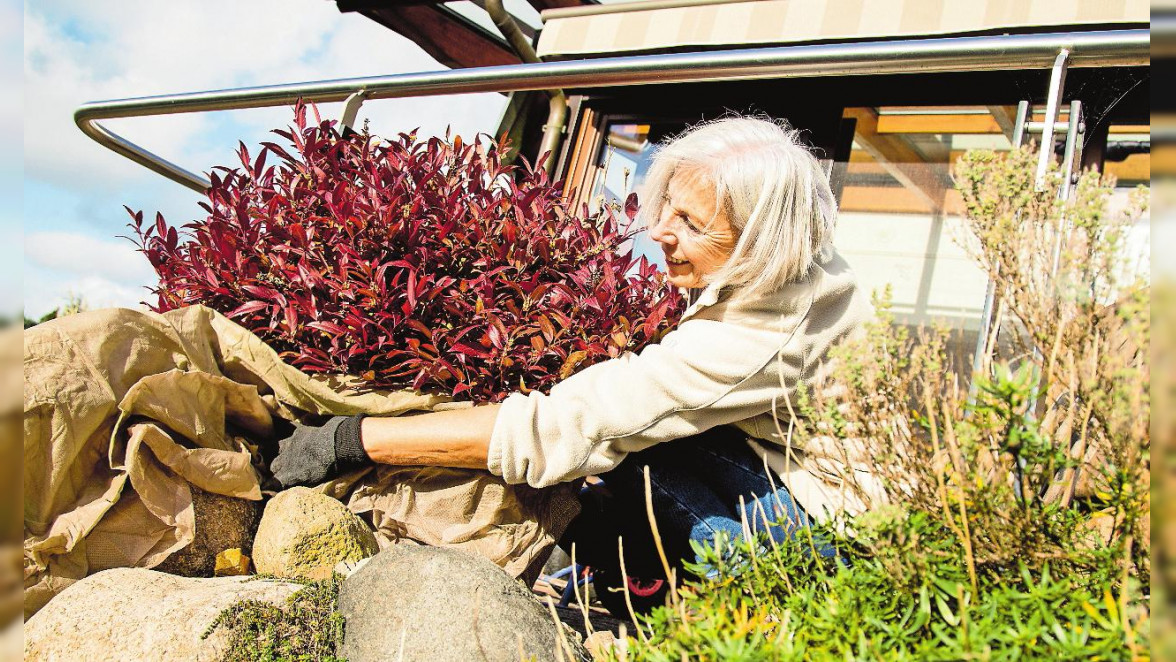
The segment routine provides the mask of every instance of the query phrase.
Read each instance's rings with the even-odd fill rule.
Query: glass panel
[[[621,201],[631,192],[639,189],[649,165],[652,148],[649,138],[650,124],[610,124],[607,131],[601,165],[601,175],[593,189],[593,200],[598,203]],[[602,194],[604,199],[597,200]]]
[[[640,190],[649,167],[654,145],[650,138],[651,124],[611,123],[607,127],[604,145],[595,179],[590,189],[591,193],[589,206],[593,211],[605,204],[622,204],[629,193]],[[643,255],[664,270],[665,266],[663,253],[656,243],[649,239],[646,233],[642,232],[636,237],[634,247],[635,255]],[[681,130],[681,126],[675,124],[674,129]]]
[[[1015,107],[960,106],[956,107],[848,107],[842,117],[854,121],[854,138],[849,158],[835,167],[834,186],[840,205],[836,244],[865,289],[876,292],[891,287],[892,309],[898,321],[914,326],[943,321],[952,329],[957,368],[965,366],[975,346],[987,285],[987,275],[974,263],[965,247],[972,241],[961,214],[962,202],[951,181],[953,164],[966,150],[980,148],[1009,151]]]
[[[1117,186],[1121,188],[1132,188],[1139,185],[1149,185],[1151,174],[1150,146],[1151,142],[1151,125],[1140,125],[1112,124],[1109,128],[1104,167],[1105,171],[1118,179]]]
[[[1151,124],[1111,124],[1108,130],[1108,138],[1104,158],[1104,172],[1116,177],[1116,186],[1109,203],[1112,210],[1122,208],[1129,204],[1132,191],[1140,185],[1149,186],[1151,177]],[[1127,267],[1133,274],[1148,278],[1150,273],[1151,221],[1150,213],[1144,213],[1133,227],[1128,238],[1128,249],[1131,260]]]

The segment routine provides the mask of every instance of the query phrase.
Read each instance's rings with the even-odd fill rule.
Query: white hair
[[[716,210],[724,210],[738,236],[732,255],[718,271],[709,275],[707,282],[719,281],[743,296],[759,296],[804,279],[814,265],[831,259],[836,207],[826,174],[813,154],[798,138],[798,132],[769,119],[736,116],[705,122],[692,127],[657,148],[643,188],[644,203],[638,218],[648,229],[660,218],[670,179],[678,169],[699,168],[715,186]]]

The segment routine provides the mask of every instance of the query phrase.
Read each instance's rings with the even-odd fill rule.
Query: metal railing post
[[[994,275],[988,275],[986,290],[977,341],[973,357],[971,374],[973,378],[970,384],[968,403],[974,402],[976,393],[975,376],[979,374],[984,368],[989,349],[988,344],[988,338],[992,331],[995,304],[996,300],[996,279]],[[1023,143],[1030,117],[1030,106],[1029,101],[1023,100],[1019,102],[1013,131],[1012,148],[1017,150]],[[997,274],[1000,268],[997,264]]]

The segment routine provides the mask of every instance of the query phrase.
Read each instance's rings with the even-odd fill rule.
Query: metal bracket
[[[1049,165],[1054,157],[1054,150],[1055,140],[1054,131],[1059,109],[1064,91],[1066,74],[1068,69],[1069,49],[1062,49],[1056,57],[1052,69],[1047,96],[1044,122],[1040,144],[1041,148],[1036,175],[1036,184],[1039,191],[1043,188]]]
[[[366,89],[360,89],[348,96],[344,103],[343,112],[340,121],[341,127],[354,130],[354,126],[358,112],[363,103],[368,97],[368,93]]]

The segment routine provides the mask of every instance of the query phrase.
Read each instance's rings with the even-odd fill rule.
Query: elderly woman
[[[758,118],[727,118],[696,126],[661,147],[652,160],[639,217],[664,252],[670,283],[690,290],[692,302],[677,325],[661,342],[587,368],[544,393],[512,394],[500,404],[414,416],[386,418],[338,417],[322,428],[304,428],[284,443],[272,468],[283,485],[322,482],[330,472],[369,462],[487,469],[510,483],[528,483],[536,488],[597,475],[605,488],[582,491],[583,510],[560,541],[603,575],[618,570],[617,536],[624,536],[627,572],[651,578],[661,573],[645,512],[644,468],[648,466],[655,515],[666,552],[676,562],[692,558],[691,539],[709,545],[720,530],[739,538],[745,524],[778,536],[845,506],[814,460],[787,443],[790,399],[799,385],[816,382],[828,349],[855,329],[871,310],[846,263],[832,250],[835,204],[823,169],[790,129]]]

